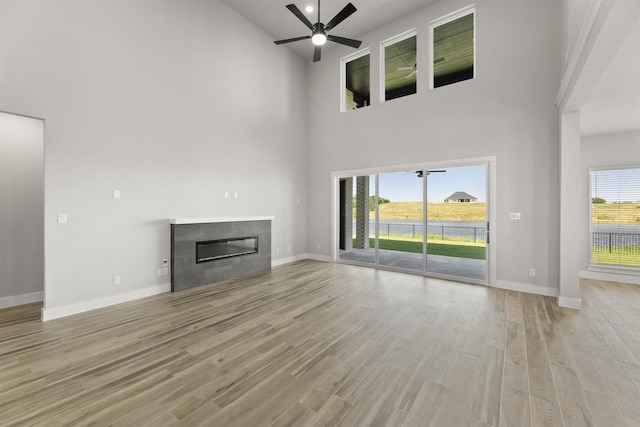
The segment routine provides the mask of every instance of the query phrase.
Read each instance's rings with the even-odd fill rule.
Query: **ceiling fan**
[[[417,74],[417,64],[413,64],[415,65],[412,67],[398,67],[397,70],[400,71],[409,71],[410,69],[410,73],[405,76],[405,80],[406,79],[410,78]]]
[[[285,7],[290,10],[300,21],[312,31],[311,35],[304,36],[274,41],[276,45],[307,39],[311,39],[313,44],[315,45],[313,58],[313,62],[318,62],[321,58],[321,46],[325,44],[327,40],[356,48],[360,46],[362,42],[357,40],[326,34],[331,30],[357,10],[353,4],[349,3],[332,19],[326,25],[320,22],[320,0],[318,0],[318,23],[312,24],[295,4],[289,4]]]
[[[432,173],[442,173],[447,171],[445,170],[428,170],[426,175],[430,175]],[[425,171],[419,170],[414,172],[416,174],[418,178],[422,178],[423,176],[423,172]]]

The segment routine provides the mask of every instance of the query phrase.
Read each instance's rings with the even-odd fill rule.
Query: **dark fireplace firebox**
[[[196,264],[213,261],[220,259],[257,253],[258,251],[258,236],[241,237],[196,242]]]

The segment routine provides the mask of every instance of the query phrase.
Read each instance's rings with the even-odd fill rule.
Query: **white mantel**
[[[228,217],[206,218],[174,218],[170,219],[170,224],[192,224],[215,223],[230,222],[253,221],[274,220],[275,216],[249,216],[245,217]]]

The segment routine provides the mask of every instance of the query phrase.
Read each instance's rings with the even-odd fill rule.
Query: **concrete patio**
[[[451,276],[478,281],[487,281],[487,275],[486,260],[482,260],[436,255],[427,255],[427,272]],[[379,264],[383,266],[414,270],[422,272],[423,266],[423,259],[422,254],[418,253],[379,249]],[[374,264],[375,260],[375,251],[373,248],[367,249],[354,249],[347,252],[341,251],[339,255],[340,260]]]

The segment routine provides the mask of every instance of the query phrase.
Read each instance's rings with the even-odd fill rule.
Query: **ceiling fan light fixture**
[[[308,5],[305,7],[305,11],[308,13],[312,13],[314,11],[314,7],[312,5]]]
[[[321,46],[325,44],[327,40],[327,35],[321,32],[319,32],[312,35],[312,43],[317,46]]]

